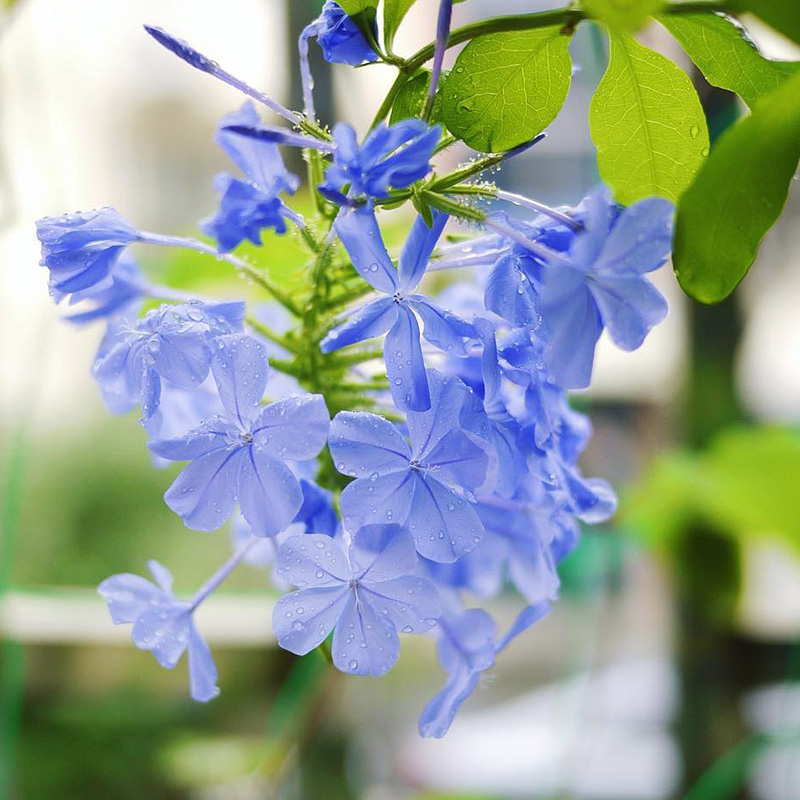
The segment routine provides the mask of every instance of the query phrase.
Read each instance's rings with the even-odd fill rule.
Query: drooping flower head
[[[72,295],[73,302],[86,298],[88,291],[106,289],[112,285],[112,270],[127,246],[139,239],[139,232],[123,219],[116,210],[106,207],[96,210],[40,219],[37,223],[37,235],[42,245],[41,265],[50,269],[49,285],[51,294],[58,303],[67,295]]]
[[[187,649],[192,699],[206,703],[218,695],[216,667],[208,647],[196,629],[193,618],[194,607],[190,602],[178,600],[172,592],[173,577],[170,572],[155,560],[147,563],[155,583],[136,575],[125,573],[112,576],[101,583],[97,591],[106,600],[114,624],[132,624],[132,639],[137,648],[152,652],[159,664],[170,669],[174,668]]]
[[[358,27],[343,9],[334,0],[326,0],[319,18],[310,24],[304,31],[304,38],[316,36],[326,61],[356,66],[363,63],[377,60],[378,56],[367,41]],[[373,28],[375,37],[377,36],[377,28]]]
[[[220,252],[229,252],[246,238],[257,245],[261,243],[261,231],[266,228],[274,229],[278,234],[286,231],[286,217],[298,218],[285,204],[279,195],[284,192],[295,193],[300,180],[285,168],[277,144],[235,135],[228,129],[235,125],[253,126],[259,124],[259,117],[252,103],[248,101],[236,112],[226,115],[221,121],[215,139],[220,146],[245,175],[245,180],[223,173],[216,178],[216,187],[221,196],[220,207],[216,214],[200,224],[204,232],[216,239]]]

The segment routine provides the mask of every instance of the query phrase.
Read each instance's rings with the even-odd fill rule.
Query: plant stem
[[[548,11],[488,18],[452,30],[447,44],[449,48],[486,34],[560,26],[571,30],[581,22],[590,19],[586,13],[574,8],[562,8]],[[668,5],[659,13],[669,15],[674,14],[731,11],[727,3],[713,2],[694,2],[688,1]],[[413,73],[433,57],[436,43],[432,42],[407,59],[403,68],[406,74]]]
[[[276,332],[267,326],[259,322],[251,316],[247,316],[246,323],[260,335],[278,345],[289,352],[296,353],[298,348],[283,335]]]

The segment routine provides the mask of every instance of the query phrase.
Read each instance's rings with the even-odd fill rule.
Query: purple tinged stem
[[[570,259],[559,253],[554,251],[547,247],[529,239],[509,225],[498,222],[490,217],[487,217],[484,223],[487,227],[514,241],[531,252],[536,256],[552,264],[571,265]]]
[[[315,111],[313,95],[314,82],[310,67],[309,58],[309,37],[316,35],[316,26],[312,23],[303,30],[298,40],[299,62],[305,115],[311,122],[315,121]]]
[[[497,198],[513,204],[522,207],[544,214],[554,220],[562,223],[573,230],[578,231],[583,229],[582,224],[565,213],[534,200],[521,195],[498,189],[495,194]]]
[[[221,568],[208,579],[195,594],[190,601],[190,611],[193,612],[212,592],[216,590],[219,586],[245,557],[249,551],[260,539],[255,536],[251,536],[251,538],[243,545],[223,564]]]
[[[450,33],[453,0],[441,0],[439,8],[436,39],[431,78],[424,113],[424,119],[429,119],[432,111],[435,97],[441,75],[444,57],[446,52]]]

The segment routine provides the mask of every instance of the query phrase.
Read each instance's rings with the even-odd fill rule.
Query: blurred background
[[[242,103],[235,91],[185,66],[144,35],[141,23],[160,24],[282,102],[300,107],[294,40],[322,4],[313,0],[3,0],[0,15],[0,435],[2,446],[0,569],[0,799],[126,798],[311,798],[325,800],[503,800],[514,798],[637,800],[752,798],[756,800],[800,800],[800,433],[800,191],[794,190],[783,220],[764,245],[758,264],[732,300],[710,309],[686,302],[667,268],[655,276],[672,309],[668,319],[636,354],[623,354],[602,342],[593,389],[574,398],[596,425],[584,471],[613,481],[623,502],[613,523],[590,531],[564,565],[563,600],[547,619],[515,644],[467,704],[444,741],[422,741],[415,732],[418,713],[443,681],[430,640],[407,642],[401,663],[382,681],[331,676],[313,656],[301,661],[274,647],[269,623],[273,598],[264,573],[244,566],[199,615],[220,669],[222,697],[204,707],[187,700],[185,665],[167,673],[112,625],[94,587],[112,572],[143,572],[146,558],[156,558],[176,573],[178,591],[193,591],[228,553],[228,538],[188,532],[160,500],[173,472],[153,469],[136,416],[110,417],[88,372],[103,329],[76,330],[48,298],[33,222],[40,216],[112,204],[138,227],[172,234],[195,233],[197,220],[214,210],[213,175],[227,165],[212,140],[218,118]],[[598,180],[587,121],[588,103],[607,61],[602,38],[582,25],[572,44],[577,68],[569,101],[545,141],[498,175],[499,184],[553,204],[576,203]],[[312,52],[320,115],[325,122],[349,118],[363,133],[394,75],[388,68],[328,67]],[[137,254],[148,272],[181,288],[231,296],[252,292],[211,258],[146,250]],[[396,51],[407,55],[433,38],[437,0],[418,0],[397,38]],[[533,0],[474,0],[456,6],[455,25],[488,15],[545,9],[558,3]],[[292,240],[272,238],[251,256],[287,280],[301,258]],[[734,97],[697,82],[716,136],[742,112]],[[799,58],[788,43],[766,29],[752,28],[753,37],[772,58]],[[649,44],[674,57],[700,82],[666,32],[655,25],[642,34]],[[501,617],[510,613],[501,597],[493,610]]]

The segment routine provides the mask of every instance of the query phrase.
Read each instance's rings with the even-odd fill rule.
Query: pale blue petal
[[[657,289],[646,279],[635,275],[614,277],[605,275],[590,286],[602,320],[612,340],[622,349],[632,351],[640,347],[651,329],[664,320],[668,311],[667,302]]]
[[[431,403],[425,366],[420,340],[420,330],[415,316],[404,304],[398,307],[398,316],[384,341],[384,358],[393,400],[398,408],[405,411],[424,411],[430,408]]]
[[[423,462],[425,467],[434,469],[437,479],[452,482],[457,485],[471,489],[479,487],[485,482],[489,461],[486,452],[475,444],[469,437],[459,430],[449,430],[427,453]]]
[[[404,523],[408,517],[411,506],[414,482],[412,473],[406,469],[379,476],[374,481],[369,478],[358,479],[347,485],[341,494],[341,504],[344,523],[347,530],[355,530],[364,525],[389,522]]]
[[[446,353],[458,356],[467,356],[467,351],[464,339],[477,338],[477,333],[473,325],[461,319],[451,312],[440,308],[421,295],[414,295],[408,298],[408,303],[421,318],[424,326],[423,335],[428,342]]]
[[[520,259],[513,255],[506,255],[497,260],[486,283],[484,299],[486,308],[515,325],[537,327],[539,323],[535,290],[522,270]]]
[[[433,561],[449,563],[473,550],[480,541],[484,533],[483,525],[470,503],[455,492],[429,475],[422,476],[414,473],[414,494],[406,524],[415,540],[418,552]]]
[[[329,447],[337,470],[344,474],[359,477],[377,476],[407,468],[410,457],[409,447],[395,425],[382,417],[365,412],[355,412],[343,411],[335,416],[330,426]]]
[[[391,327],[397,317],[397,305],[391,297],[381,297],[357,309],[346,322],[330,331],[319,345],[323,353],[328,353],[353,344],[385,334]]]
[[[549,548],[538,540],[534,539],[523,544],[517,544],[512,550],[509,562],[509,572],[511,579],[518,590],[530,605],[556,599],[560,583]]]
[[[161,377],[185,389],[192,389],[200,385],[208,374],[212,355],[211,349],[206,339],[206,334],[199,325],[182,331],[166,330],[158,332],[149,345],[155,368]]]
[[[191,617],[186,603],[175,603],[153,606],[145,610],[134,622],[132,637],[134,643],[137,648],[151,651],[160,665],[170,669],[174,668],[188,645]]]
[[[192,624],[189,630],[188,659],[191,691],[191,695],[194,700],[200,702],[208,702],[219,695],[219,689],[217,685],[218,673],[212,655],[206,643]]]
[[[317,456],[326,443],[330,426],[330,416],[323,396],[318,394],[306,394],[278,401],[265,407],[256,420],[252,430],[257,446],[278,458],[303,461]]]
[[[332,644],[332,653],[334,664],[337,668],[350,674],[380,676],[386,673],[398,660],[400,653],[399,637],[393,626],[379,617],[376,611],[370,605],[356,601],[357,592],[350,592],[347,602],[335,629]]]
[[[261,342],[247,335],[218,336],[211,367],[221,400],[231,419],[236,420],[243,429],[247,429],[249,423],[257,414],[267,381],[269,368],[265,347]]]
[[[370,206],[366,205],[350,211],[341,212],[334,223],[335,229],[350,257],[354,267],[359,273],[373,288],[388,294],[393,294],[398,287],[397,273],[384,244],[374,211]]]
[[[107,602],[113,624],[133,623],[142,612],[154,603],[168,602],[169,598],[165,594],[163,590],[144,578],[130,573],[124,573],[109,577],[100,584],[97,591]]]
[[[351,593],[346,584],[326,587],[305,588],[281,597],[276,604],[273,614],[273,629],[279,644],[282,648],[298,655],[305,655],[322,643],[339,620]]]
[[[369,604],[382,619],[389,620],[396,631],[403,633],[425,633],[435,626],[441,611],[438,593],[433,583],[426,579],[414,576],[406,576],[376,583],[364,581],[359,590],[365,604]]]
[[[418,562],[413,540],[407,529],[397,524],[372,524],[361,527],[354,535],[350,556],[354,575],[360,582],[371,583],[379,583],[417,572]]]
[[[422,216],[418,215],[412,226],[400,255],[398,264],[399,280],[399,288],[404,293],[413,291],[423,278],[427,266],[434,249],[449,218],[448,214],[438,211],[433,211],[433,224],[430,228]]]
[[[289,584],[301,587],[315,587],[337,585],[345,585],[351,576],[350,568],[346,557],[338,543],[325,534],[304,534],[289,537],[280,548],[276,572],[282,580]]]
[[[413,454],[416,459],[424,462],[428,453],[440,439],[454,428],[461,427],[461,412],[470,393],[465,384],[457,376],[444,376],[436,370],[430,369],[427,373],[431,399],[431,408],[420,412],[408,412],[407,419]]]
[[[302,506],[303,494],[298,480],[283,461],[272,456],[267,450],[256,445],[245,448],[241,459],[238,498],[242,513],[256,536],[274,536],[284,529],[291,523]]]
[[[148,443],[148,447],[156,456],[172,461],[184,461],[196,459],[215,450],[228,447],[233,439],[237,437],[239,432],[235,425],[220,416],[209,420],[196,429],[183,436],[172,439],[157,439]]]
[[[551,607],[550,602],[544,601],[526,607],[521,611],[508,631],[496,645],[496,652],[498,653],[505,649],[514,639],[548,614]]]
[[[672,245],[672,221],[674,213],[674,205],[666,199],[654,197],[638,202],[623,211],[610,233],[598,258],[593,267],[593,272],[605,274],[611,272],[617,275],[628,273],[642,274],[656,269],[662,265],[669,255]]]
[[[165,494],[164,499],[170,509],[183,519],[185,525],[191,529],[210,531],[220,527],[231,514],[236,503],[243,449],[239,448],[213,451],[195,460],[182,471]]]

